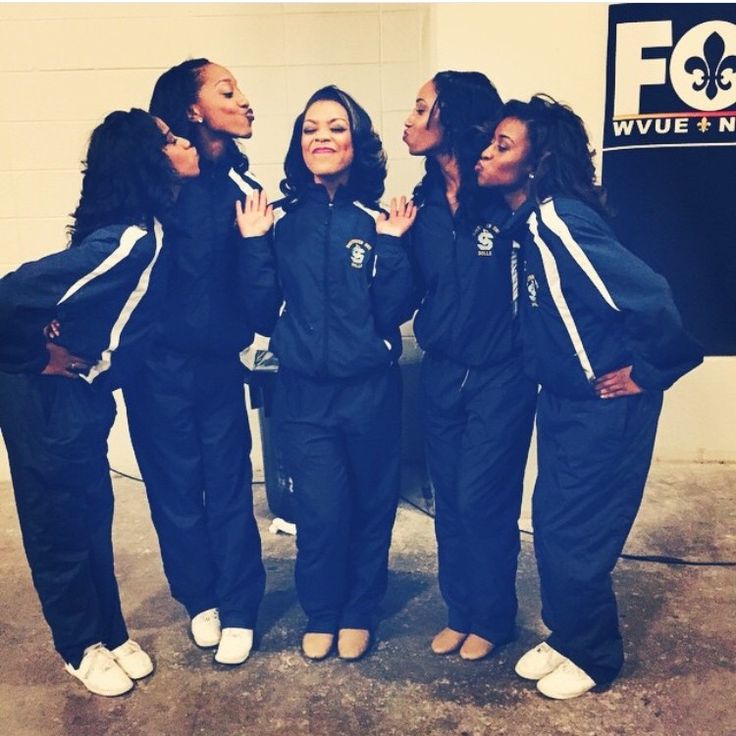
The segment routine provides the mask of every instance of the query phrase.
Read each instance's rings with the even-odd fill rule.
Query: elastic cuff
[[[336,619],[318,618],[310,618],[305,628],[305,633],[318,633],[335,634],[338,629],[338,623]]]
[[[78,647],[70,648],[63,651],[57,650],[64,662],[69,664],[76,670],[80,665],[84,655],[84,651],[90,646],[103,642],[97,641],[90,641]]]
[[[447,627],[457,632],[467,634],[471,628],[470,621],[465,618],[449,612],[448,617]]]
[[[353,629],[362,629],[371,630],[373,629],[374,617],[363,614],[352,614],[348,613],[341,616],[339,624],[340,629],[350,628]]]
[[[508,643],[512,641],[516,638],[516,633],[513,628],[510,630],[506,629],[502,630],[471,625],[469,633],[474,634],[486,640],[491,642],[496,646],[500,646]]]
[[[219,609],[219,619],[222,628],[228,627],[254,629],[257,618],[257,612],[245,611],[228,611]]]
[[[570,660],[578,667],[582,670],[596,683],[596,687],[605,687],[615,680],[622,666],[614,667],[597,666],[587,658],[583,652],[573,650],[567,647],[555,637],[554,633],[545,641],[555,650]]]
[[[191,604],[180,601],[185,607],[190,618],[194,618],[198,614],[218,607],[216,600],[212,599],[205,602],[199,602]]]

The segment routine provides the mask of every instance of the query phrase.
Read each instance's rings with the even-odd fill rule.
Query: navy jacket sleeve
[[[406,246],[402,238],[380,233],[377,237],[376,253],[373,268],[373,278],[371,284],[371,294],[374,318],[379,331],[386,332],[393,330],[411,317],[414,310],[414,284],[412,268]]]
[[[579,271],[571,277],[582,284],[576,293],[588,302],[588,307],[606,317],[613,311],[621,314],[630,343],[629,347],[633,356],[631,377],[642,389],[663,390],[670,387],[676,380],[702,362],[703,354],[701,346],[684,330],[668,284],[665,279],[620,244],[603,220],[588,207],[576,202],[555,206],[557,202],[549,201],[540,206],[540,219],[560,238],[572,257],[566,262]]]
[[[279,281],[274,248],[274,227],[266,235],[242,238],[239,254],[239,278],[251,324],[257,333],[267,336],[271,335],[277,320],[283,297]]]
[[[23,301],[26,295],[22,279],[16,271],[0,279],[0,371],[11,373],[22,372],[40,373],[48,362],[48,355],[45,348],[45,339],[41,329],[51,320],[53,313],[51,309]]]
[[[56,316],[56,308],[65,291],[87,271],[94,268],[92,253],[79,247],[68,249],[22,265],[17,270],[6,275],[0,282],[0,369],[6,372],[41,372],[46,365],[48,360],[42,329]],[[102,261],[109,251],[105,242],[98,251],[98,260]]]
[[[0,281],[0,332],[2,347],[0,351],[0,369],[9,372],[33,372],[42,370],[48,361],[42,329],[54,317],[61,321],[61,336],[57,341],[91,360],[99,359],[104,348],[111,352],[119,347],[124,337],[122,330],[148,288],[148,280],[158,252],[145,231],[137,227],[117,227],[102,229],[92,234],[79,245],[23,265]]]

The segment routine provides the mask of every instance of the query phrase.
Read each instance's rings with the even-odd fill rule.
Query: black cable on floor
[[[713,567],[736,567],[736,561],[707,561],[689,560],[667,555],[635,555],[622,553],[619,559],[651,563],[684,566]],[[419,510],[428,516],[433,517],[428,511],[406,497],[401,495],[401,499],[409,505]],[[532,537],[534,533],[530,530],[520,529],[520,533]]]
[[[142,483],[142,478],[124,473],[111,467],[109,469],[111,473]],[[251,485],[265,485],[265,481],[259,481],[253,480]]]
[[[130,475],[116,469],[109,467],[110,472],[122,477],[143,483],[142,478]]]
[[[736,561],[704,561],[688,560],[672,556],[664,555],[634,555],[622,553],[619,557],[627,560],[651,563],[684,566],[715,567],[736,567]],[[427,510],[404,496],[400,498],[406,503],[432,518],[435,518]],[[115,474],[138,482],[142,482],[141,478],[127,474],[111,467],[109,471]],[[520,529],[520,533],[533,537],[533,532],[529,530]],[[266,481],[254,481],[253,484],[263,485]]]

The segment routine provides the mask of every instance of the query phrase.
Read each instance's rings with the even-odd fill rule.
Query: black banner
[[[624,243],[669,280],[687,328],[703,342],[709,355],[736,355],[736,4],[647,4],[612,5],[609,10],[606,104],[603,155],[603,182],[614,217],[614,227]]]

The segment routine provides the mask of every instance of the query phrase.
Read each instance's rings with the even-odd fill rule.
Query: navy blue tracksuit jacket
[[[254,302],[260,305],[257,318],[261,325],[274,318],[283,299],[283,306],[272,332],[270,347],[279,360],[273,414],[294,486],[298,551],[295,578],[300,601],[308,617],[307,630],[330,633],[340,628],[369,628],[386,585],[388,551],[399,489],[400,469],[400,377],[396,362],[401,352],[400,324],[410,316],[413,282],[408,256],[400,238],[375,233],[375,216],[340,187],[331,203],[324,187],[313,184],[277,223],[273,235],[245,239],[242,251],[243,278]]]
[[[537,386],[522,374],[517,308],[517,255],[509,241],[498,238],[499,227],[508,215],[504,204],[489,198],[482,221],[468,224],[460,213],[454,217],[446,200],[442,182],[429,187],[411,233],[412,253],[417,270],[419,304],[413,331],[425,353],[421,370],[422,408],[428,464],[435,491],[439,585],[448,610],[448,626],[456,631],[476,634],[499,645],[513,637],[517,606],[515,580],[519,544],[518,519],[521,501],[523,472],[530,440]]]
[[[651,459],[663,390],[702,361],[702,348],[684,331],[666,281],[621,245],[601,217],[588,206],[571,198],[552,198],[537,206],[520,208],[509,229],[523,246],[522,327],[526,371],[542,386],[538,410],[538,473],[533,502],[535,545],[541,583],[543,618],[550,631],[549,645],[571,659],[599,684],[613,680],[624,662],[611,574],[638,511]],[[631,365],[631,377],[645,393],[608,400],[597,399],[592,384],[605,373]]]
[[[107,438],[116,413],[112,390],[128,382],[150,343],[163,292],[160,228],[114,225],[96,230],[71,248],[24,265],[0,280],[0,424],[8,455],[24,545],[34,581],[57,650],[65,660],[78,668],[85,648],[99,641],[113,649],[128,640],[114,573],[111,533],[113,497],[107,460]],[[54,318],[61,322],[61,335],[56,341],[92,364],[80,380],[40,374],[49,361],[42,329]]]
[[[124,391],[131,437],[148,495],[154,525],[158,534],[164,568],[173,595],[192,615],[217,607],[223,627],[253,628],[265,586],[265,572],[261,559],[260,539],[252,508],[251,439],[244,400],[244,371],[238,353],[252,342],[255,326],[248,309],[248,296],[238,282],[238,252],[241,241],[235,225],[235,203],[260,186],[244,171],[248,162],[233,147],[220,161],[200,161],[201,175],[183,188],[165,233],[170,278],[157,338],[145,365],[134,384]]]

